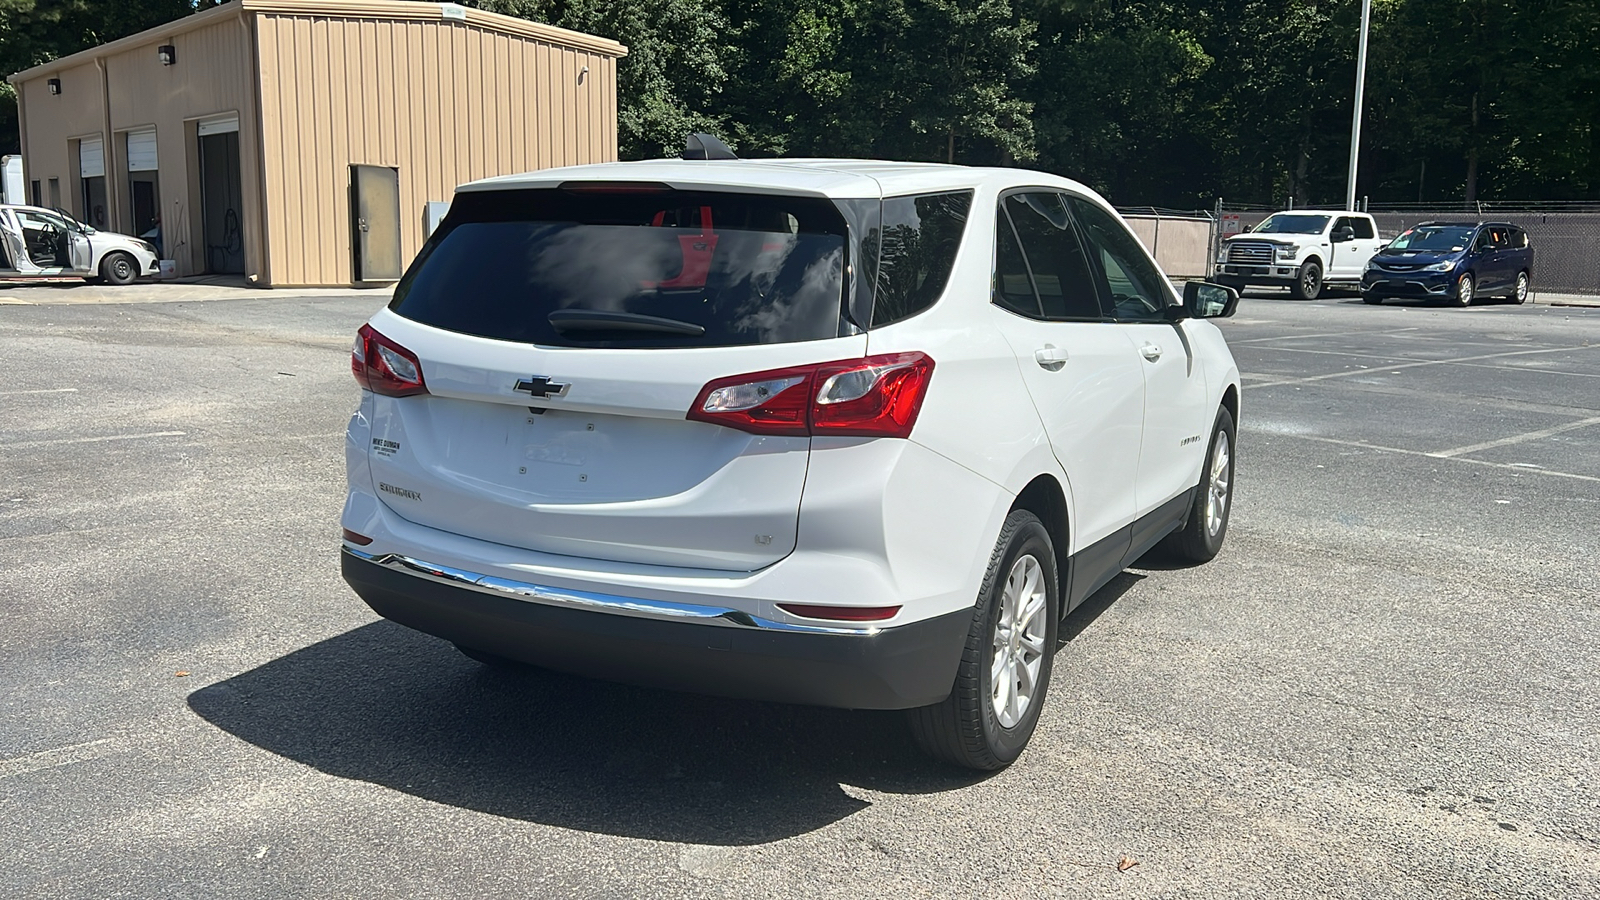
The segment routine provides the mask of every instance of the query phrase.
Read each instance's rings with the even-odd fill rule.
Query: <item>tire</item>
[[[1049,685],[1060,613],[1060,599],[1053,541],[1034,513],[1015,509],[1005,520],[979,593],[972,622],[951,695],[941,703],[907,711],[912,731],[921,749],[937,759],[971,769],[989,771],[1001,769],[1018,759],[1033,734]],[[1003,672],[1009,675],[996,691],[994,664],[997,653],[1003,654]],[[1031,678],[1031,687],[1024,698],[1018,678]]]
[[[1527,271],[1518,273],[1511,293],[1509,297],[1513,302],[1519,305],[1525,304],[1530,297],[1531,281]]]
[[[1364,294],[1362,296],[1363,302],[1369,305],[1382,305],[1384,297],[1372,295]]]
[[[102,260],[99,271],[101,279],[106,283],[119,286],[128,284],[134,281],[139,275],[139,268],[137,262],[131,255],[121,252],[114,252],[106,255]]]
[[[1226,408],[1221,408],[1218,413],[1199,481],[1185,525],[1164,538],[1159,547],[1170,558],[1197,564],[1208,562],[1218,554],[1225,540],[1232,507],[1234,474],[1236,428],[1232,416]]]
[[[1458,280],[1456,293],[1453,299],[1454,304],[1460,307],[1469,307],[1472,303],[1475,296],[1475,280],[1471,273],[1463,273]]]
[[[1290,289],[1292,298],[1299,300],[1316,300],[1322,290],[1322,267],[1316,260],[1308,260],[1300,266],[1294,283]]]
[[[528,665],[516,660],[467,646],[455,644],[456,649],[465,656],[484,665],[495,669],[512,670],[529,668]]]

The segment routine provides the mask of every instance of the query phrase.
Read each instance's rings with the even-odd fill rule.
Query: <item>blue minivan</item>
[[[1387,298],[1446,300],[1467,307],[1478,297],[1503,296],[1521,305],[1529,298],[1534,253],[1526,231],[1508,223],[1427,222],[1408,229],[1370,259],[1360,285],[1364,302],[1377,305]]]

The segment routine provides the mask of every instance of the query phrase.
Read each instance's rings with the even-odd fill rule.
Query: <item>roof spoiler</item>
[[[685,160],[734,160],[739,159],[731,148],[718,139],[708,134],[700,133],[693,133],[688,136],[685,148],[680,157]]]

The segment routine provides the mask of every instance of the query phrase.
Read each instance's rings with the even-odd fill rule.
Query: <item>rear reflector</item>
[[[362,546],[370,545],[374,539],[355,532],[349,529],[342,529],[343,537],[344,540],[357,545]]]
[[[901,608],[900,606],[879,607],[849,607],[780,603],[777,607],[793,615],[801,617],[826,620],[858,622],[887,620],[896,615]]]
[[[351,367],[353,376],[362,387],[381,395],[403,397],[427,393],[420,362],[413,353],[369,326],[364,324],[359,331],[352,350]]]
[[[912,431],[934,367],[933,360],[919,351],[760,372],[713,380],[702,389],[686,418],[718,424],[756,434],[799,436],[830,435],[907,438]]]

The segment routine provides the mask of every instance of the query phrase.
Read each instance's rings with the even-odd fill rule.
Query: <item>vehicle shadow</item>
[[[514,819],[619,836],[730,846],[769,842],[821,828],[870,805],[846,792],[840,783],[895,793],[937,792],[974,784],[983,776],[942,766],[919,754],[898,714],[834,710],[729,700],[623,686],[535,669],[501,671],[466,660],[447,643],[383,620],[314,644],[189,695],[189,707],[208,722],[253,745],[335,776],[373,783],[433,801]]]
[[[1096,591],[1084,599],[1062,622],[1058,630],[1057,643],[1058,648],[1075,639],[1089,627],[1121,597],[1147,576],[1143,574],[1125,569]],[[1143,567],[1142,560],[1134,564]]]

